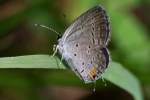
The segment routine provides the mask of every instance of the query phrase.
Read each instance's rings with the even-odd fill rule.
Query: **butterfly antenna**
[[[58,48],[58,47],[59,46],[55,45],[54,44],[53,49],[54,52],[52,56],[54,57],[56,55]]]
[[[55,33],[59,36],[60,36],[60,33],[53,29],[53,28],[45,26],[46,25],[36,24],[35,25],[35,26],[39,26],[47,29]]]

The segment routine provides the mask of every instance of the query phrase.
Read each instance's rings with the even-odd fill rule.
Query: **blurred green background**
[[[113,61],[119,62],[134,74],[139,80],[142,86],[142,91],[144,95],[144,100],[150,100],[150,33],[150,0],[126,0],[122,1],[118,0],[0,0],[0,57],[5,57],[26,55],[37,54],[46,54],[51,55],[53,52],[53,45],[57,43],[57,34],[53,33],[46,29],[39,27],[35,27],[34,24],[42,24],[46,26],[50,26],[62,34],[71,23],[77,17],[85,11],[90,8],[96,5],[102,5],[106,10],[110,18],[111,26],[111,31],[112,37],[109,46],[110,53]],[[72,72],[66,71],[46,69],[0,69],[0,100],[52,100],[50,99],[59,100],[92,100],[100,98],[103,100],[133,100],[131,95],[125,91],[108,82],[106,87],[103,82],[95,93],[91,93],[91,89],[92,85],[85,85],[79,81],[76,77]],[[62,82],[65,80],[57,80],[57,77],[65,77],[70,75],[75,78],[68,81]],[[57,85],[51,78],[52,77],[56,77]],[[74,80],[77,79],[78,81]]]

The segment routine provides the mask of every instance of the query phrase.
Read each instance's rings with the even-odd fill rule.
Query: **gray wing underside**
[[[70,24],[70,26],[65,32],[62,38],[62,41],[66,42],[77,41],[78,38],[82,36],[83,33],[86,34],[87,37],[93,37],[96,39],[91,41],[93,42],[93,43],[97,45],[98,43],[101,46],[106,46],[108,42],[110,35],[109,33],[110,29],[108,17],[105,11],[102,7],[98,6],[97,6],[93,8],[84,13],[75,20],[71,26]]]
[[[85,81],[87,78],[88,82],[90,82],[95,81],[93,80],[87,76],[88,77],[82,77],[82,72],[84,72],[88,75],[92,67],[95,67],[97,71],[97,79],[94,79],[97,80],[105,70],[107,67],[109,60],[109,55],[106,47],[107,45],[110,34],[109,33],[109,24],[107,16],[104,9],[99,6],[97,6],[84,13],[74,21],[74,22],[65,32],[62,38],[61,39],[62,43],[65,44],[65,50],[67,53],[67,57],[71,60],[67,60],[70,65],[71,69],[82,79]]]
[[[99,47],[95,47],[88,43],[84,40],[80,40],[81,38],[77,41],[71,42],[66,45],[67,50],[66,51],[68,55],[70,60],[67,60],[67,61],[69,64],[72,70],[83,80],[87,83],[92,82],[100,78],[102,73],[104,73],[104,72],[106,69],[108,65],[109,61],[109,54],[107,50],[107,48],[101,48],[98,46]],[[97,71],[95,75],[96,75],[96,76],[95,80],[94,80],[89,77],[91,71],[95,66],[96,71]],[[84,75],[81,74],[83,73]],[[83,77],[84,76],[86,77]]]
[[[95,45],[91,44],[90,40],[81,39],[85,36],[82,36],[82,38],[79,38],[79,41],[75,41],[69,42],[69,43],[65,45],[67,49],[66,53],[67,52],[69,56],[69,58],[71,61],[70,67],[77,73],[80,73],[84,71],[82,70],[86,71],[87,76],[88,75],[90,71],[93,68],[91,67],[95,67],[97,71],[96,75],[98,80],[101,75],[106,69],[108,65],[109,61],[109,53],[107,49],[108,48],[97,46],[93,46]],[[81,78],[80,76],[80,78],[84,80],[84,78]],[[70,61],[67,62],[70,63]],[[92,79],[91,81],[93,81]]]

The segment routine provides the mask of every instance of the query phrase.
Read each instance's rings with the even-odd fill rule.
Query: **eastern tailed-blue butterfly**
[[[106,70],[110,60],[109,55],[107,48],[108,43],[110,38],[110,27],[108,19],[108,17],[105,10],[100,6],[97,6],[90,9],[77,18],[67,29],[63,35],[58,41],[58,45],[56,47],[56,53],[58,48],[59,53],[62,57],[67,63],[73,72],[82,80],[86,83],[89,83],[94,82],[100,78],[102,74]],[[51,30],[57,33],[57,32],[52,29],[49,30]],[[44,27],[46,26],[41,26]]]
[[[73,22],[68,28],[65,32],[63,36],[59,39],[58,43],[57,48],[62,56],[62,57],[68,64],[72,70],[72,71],[76,73],[76,75],[86,83],[94,82],[101,77],[102,74],[106,69],[108,65],[109,61],[109,54],[107,49],[107,45],[110,37],[110,32],[109,34],[110,28],[109,23],[107,15],[105,11],[102,7],[98,6],[97,6],[93,8],[84,13]]]

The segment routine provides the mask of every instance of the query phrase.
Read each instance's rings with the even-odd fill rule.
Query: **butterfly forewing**
[[[65,32],[62,38],[62,41],[66,42],[78,39],[73,37],[75,36],[74,35],[81,37],[79,36],[81,35],[83,31],[92,31],[89,33],[95,37],[93,38],[97,37],[101,39],[95,41],[96,43],[94,44],[105,45],[107,42],[110,34],[109,33],[110,30],[108,17],[105,11],[102,7],[98,6],[97,6],[93,8],[84,13],[75,20]],[[78,32],[79,31],[81,32]],[[74,34],[75,33],[77,34]]]

